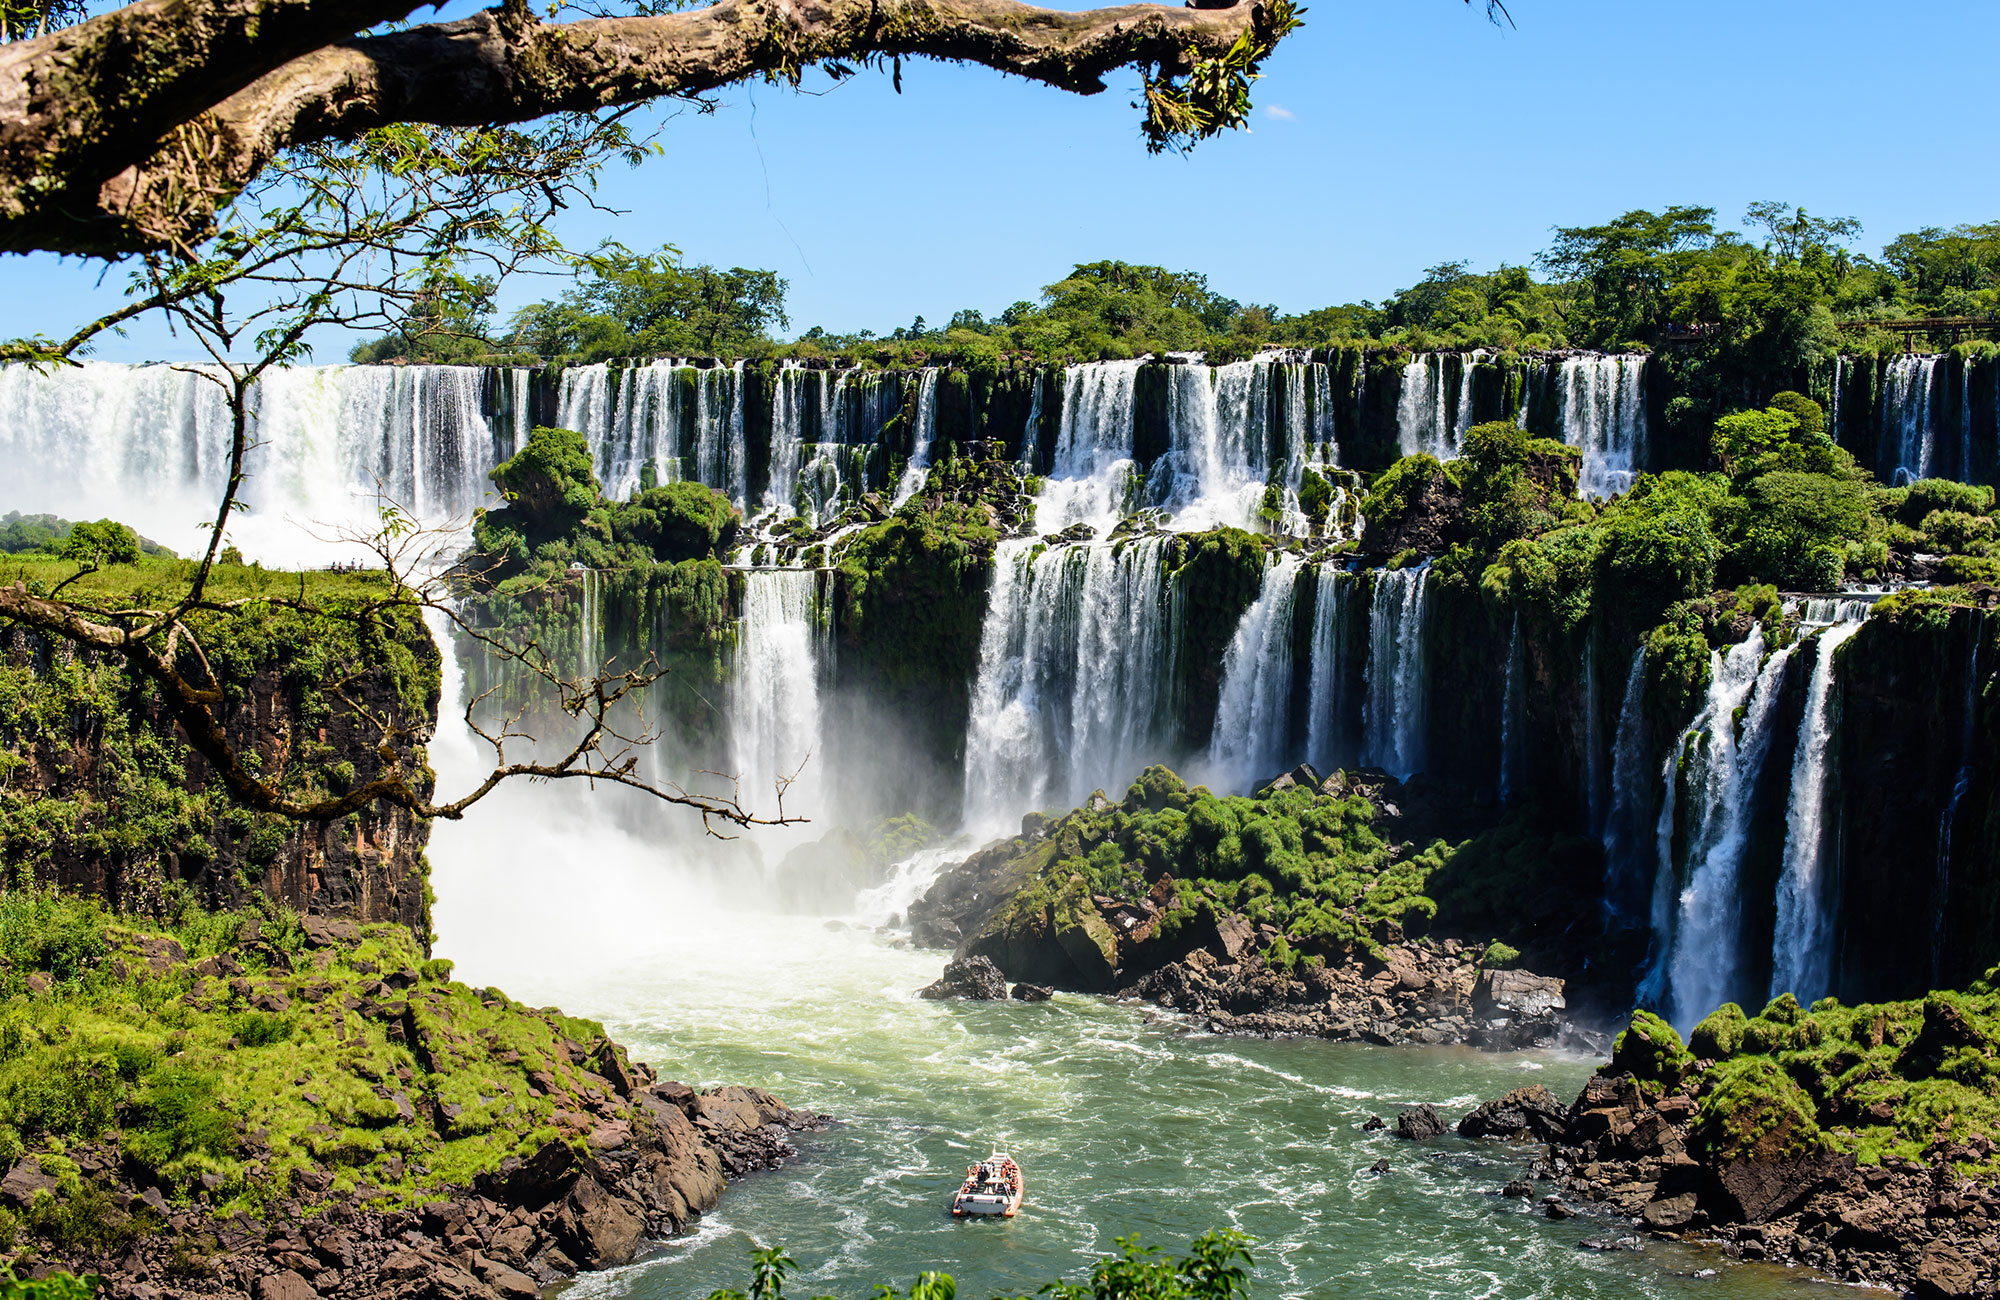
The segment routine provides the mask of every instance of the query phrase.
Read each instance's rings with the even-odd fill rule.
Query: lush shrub
[[[1740,501],[1731,501],[1726,528],[1733,541],[1728,553],[1728,570],[1738,581],[1765,581],[1790,590],[1824,591],[1837,589],[1844,573],[1847,542],[1865,540],[1876,522],[1866,490],[1856,481],[1823,474],[1779,470],[1752,479]]]
[[[639,492],[631,501],[613,508],[611,517],[614,541],[641,543],[658,560],[672,562],[725,554],[734,538],[741,517],[727,497],[698,483],[683,481]]]
[[[1825,1148],[1825,1138],[1816,1119],[1813,1100],[1775,1061],[1766,1056],[1745,1056],[1723,1063],[1710,1072],[1691,1135],[1691,1147],[1711,1161],[1730,1162],[1751,1159],[1785,1159],[1816,1153]]]
[[[1670,1090],[1678,1087],[1693,1064],[1693,1057],[1671,1025],[1650,1012],[1635,1009],[1628,1026],[1616,1039],[1609,1068],[1615,1073],[1629,1073],[1643,1083],[1654,1084]]]
[[[1689,1039],[1689,1047],[1697,1058],[1720,1061],[1736,1055],[1742,1049],[1746,1016],[1739,1004],[1730,1002],[1724,1004],[1701,1021],[1692,1032]]]
[[[75,523],[61,547],[62,556],[93,566],[137,563],[142,555],[141,541],[136,530],[108,518],[92,522],[86,521]]]
[[[1960,552],[1968,550],[1978,544],[1989,543],[1994,539],[1996,530],[1995,520],[1988,516],[1970,514],[1960,511],[1934,510],[1923,519],[1920,529],[1932,546],[1941,551]]]
[[[1979,515],[1991,509],[1994,498],[1994,488],[1942,479],[1924,479],[1882,494],[1886,502],[1893,508],[1898,521],[1912,528],[1920,528],[1923,522],[1932,512],[1943,511]]]
[[[1691,607],[1684,604],[1670,611],[1667,618],[1648,633],[1645,642],[1648,695],[1657,706],[1673,716],[1684,716],[1709,685],[1713,657],[1701,620]]]
[[[75,983],[99,966],[108,951],[108,917],[93,900],[71,899],[26,884],[0,891],[0,956],[4,956],[10,977],[29,971],[44,972],[59,983]]]

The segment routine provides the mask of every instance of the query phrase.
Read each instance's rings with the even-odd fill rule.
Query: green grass
[[[390,590],[387,574],[377,571],[345,572],[279,570],[239,564],[219,564],[213,568],[205,593],[208,599],[221,602],[257,597],[300,597],[302,588],[307,598],[324,602],[382,599]],[[65,587],[61,597],[78,603],[106,608],[167,606],[186,595],[199,568],[198,560],[146,555],[136,563],[111,565],[85,575]],[[45,592],[74,577],[86,567],[75,561],[32,553],[0,555],[0,586],[24,582]]]
[[[421,1204],[557,1137],[581,1141],[577,1117],[614,1094],[588,1066],[606,1042],[601,1025],[530,1008],[450,979],[449,962],[427,962],[406,930],[388,925],[363,927],[352,946],[314,950],[288,947],[284,915],[262,917],[255,939],[245,917],[186,909],[171,923],[114,916],[93,902],[15,887],[0,900],[0,1158],[35,1152],[63,1187],[52,1206],[0,1224],[0,1236],[28,1233],[62,1250],[118,1229],[124,1216],[104,1211],[68,1156],[89,1143],[115,1144],[123,1161],[148,1171],[178,1198],[204,1197],[225,1214],[239,1208],[257,1213],[296,1190],[298,1172],[326,1168],[336,1192],[366,1185],[381,1205]],[[244,967],[241,977],[201,977],[191,968],[202,956],[220,953]],[[189,958],[156,971],[146,958],[167,938],[181,944]]]

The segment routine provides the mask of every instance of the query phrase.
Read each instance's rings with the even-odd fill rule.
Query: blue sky
[[[578,244],[612,236],[637,249],[673,242],[690,260],[775,269],[788,278],[793,328],[887,329],[970,306],[992,313],[1056,280],[1075,262],[1110,257],[1203,271],[1218,291],[1292,311],[1388,295],[1440,260],[1466,259],[1479,268],[1531,259],[1557,224],[1591,224],[1632,208],[1703,202],[1736,223],[1746,202],[1771,197],[1862,220],[1864,252],[1921,225],[2000,219],[2000,181],[1990,141],[1991,58],[2000,45],[2000,6],[1989,0],[1944,0],[1901,8],[1851,0],[1513,1],[1516,29],[1495,28],[1458,0],[1311,0],[1305,24],[1266,66],[1251,130],[1205,143],[1188,156],[1148,156],[1137,133],[1136,75],[1117,73],[1100,96],[1074,97],[974,68],[906,64],[900,97],[885,76],[867,72],[832,90],[816,75],[804,95],[762,86],[728,92],[713,116],[683,114],[664,127],[664,156],[608,176],[606,199],[624,214],[578,216],[566,232]],[[116,292],[120,270],[96,290],[97,264],[0,257],[0,333],[62,332]],[[101,347],[103,359],[174,358],[188,353],[155,329]],[[548,282],[522,282],[505,296],[511,306],[553,290]],[[341,341],[327,339],[318,359],[340,360]]]

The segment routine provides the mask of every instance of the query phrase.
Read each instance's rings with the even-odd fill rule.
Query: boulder
[[[26,1157],[17,1162],[0,1181],[0,1199],[25,1209],[37,1193],[44,1191],[54,1194],[58,1185],[56,1179],[44,1173],[35,1157]]]
[[[1980,1265],[1976,1259],[1970,1258],[1956,1246],[1946,1241],[1933,1241],[1926,1247],[1916,1274],[1915,1294],[1928,1300],[1956,1300],[1990,1293],[1982,1284]]]
[[[1715,1167],[1701,1198],[1702,1207],[1717,1221],[1756,1224],[1790,1212],[1825,1184],[1841,1182],[1856,1167],[1852,1154],[1825,1154],[1786,1159],[1747,1160]]]
[[[1473,992],[1473,1013],[1481,1019],[1510,1018],[1538,1018],[1566,1009],[1564,980],[1539,976],[1526,971],[1504,970],[1485,970],[1480,973]]]
[[[1053,989],[1048,986],[1025,983],[1014,984],[1009,994],[1013,1000],[1027,1002],[1047,1002],[1053,997]]]
[[[1652,1201],[1645,1206],[1641,1217],[1649,1229],[1660,1232],[1676,1231],[1689,1226],[1697,1210],[1697,1197],[1691,1193],[1685,1193],[1680,1195]]]
[[[1396,1121],[1396,1135],[1400,1138],[1411,1140],[1426,1140],[1440,1136],[1447,1131],[1447,1126],[1434,1105],[1426,1103],[1403,1109],[1398,1113]]]
[[[939,980],[919,991],[919,997],[931,1000],[961,999],[976,1000],[1005,1000],[1008,995],[1007,983],[999,968],[985,956],[971,956],[952,960],[945,968]]]
[[[644,1235],[644,1212],[605,1191],[592,1177],[579,1178],[560,1208],[550,1218],[548,1225],[566,1254],[587,1268],[600,1269],[621,1266],[633,1259]]]
[[[255,1300],[318,1300],[318,1293],[306,1279],[296,1271],[286,1270],[275,1274],[259,1277],[254,1286]]]
[[[1538,1084],[1514,1090],[1497,1099],[1484,1103],[1461,1120],[1456,1127],[1460,1136],[1471,1138],[1492,1138],[1513,1141],[1551,1142],[1562,1138],[1566,1128],[1566,1107],[1546,1088]]]

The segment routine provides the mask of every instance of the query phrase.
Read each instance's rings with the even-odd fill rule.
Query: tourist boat
[[[996,1149],[986,1160],[968,1167],[966,1179],[953,1198],[951,1210],[954,1217],[1014,1217],[1018,1211],[1024,1196],[1024,1180],[1019,1165],[1007,1154]]]

